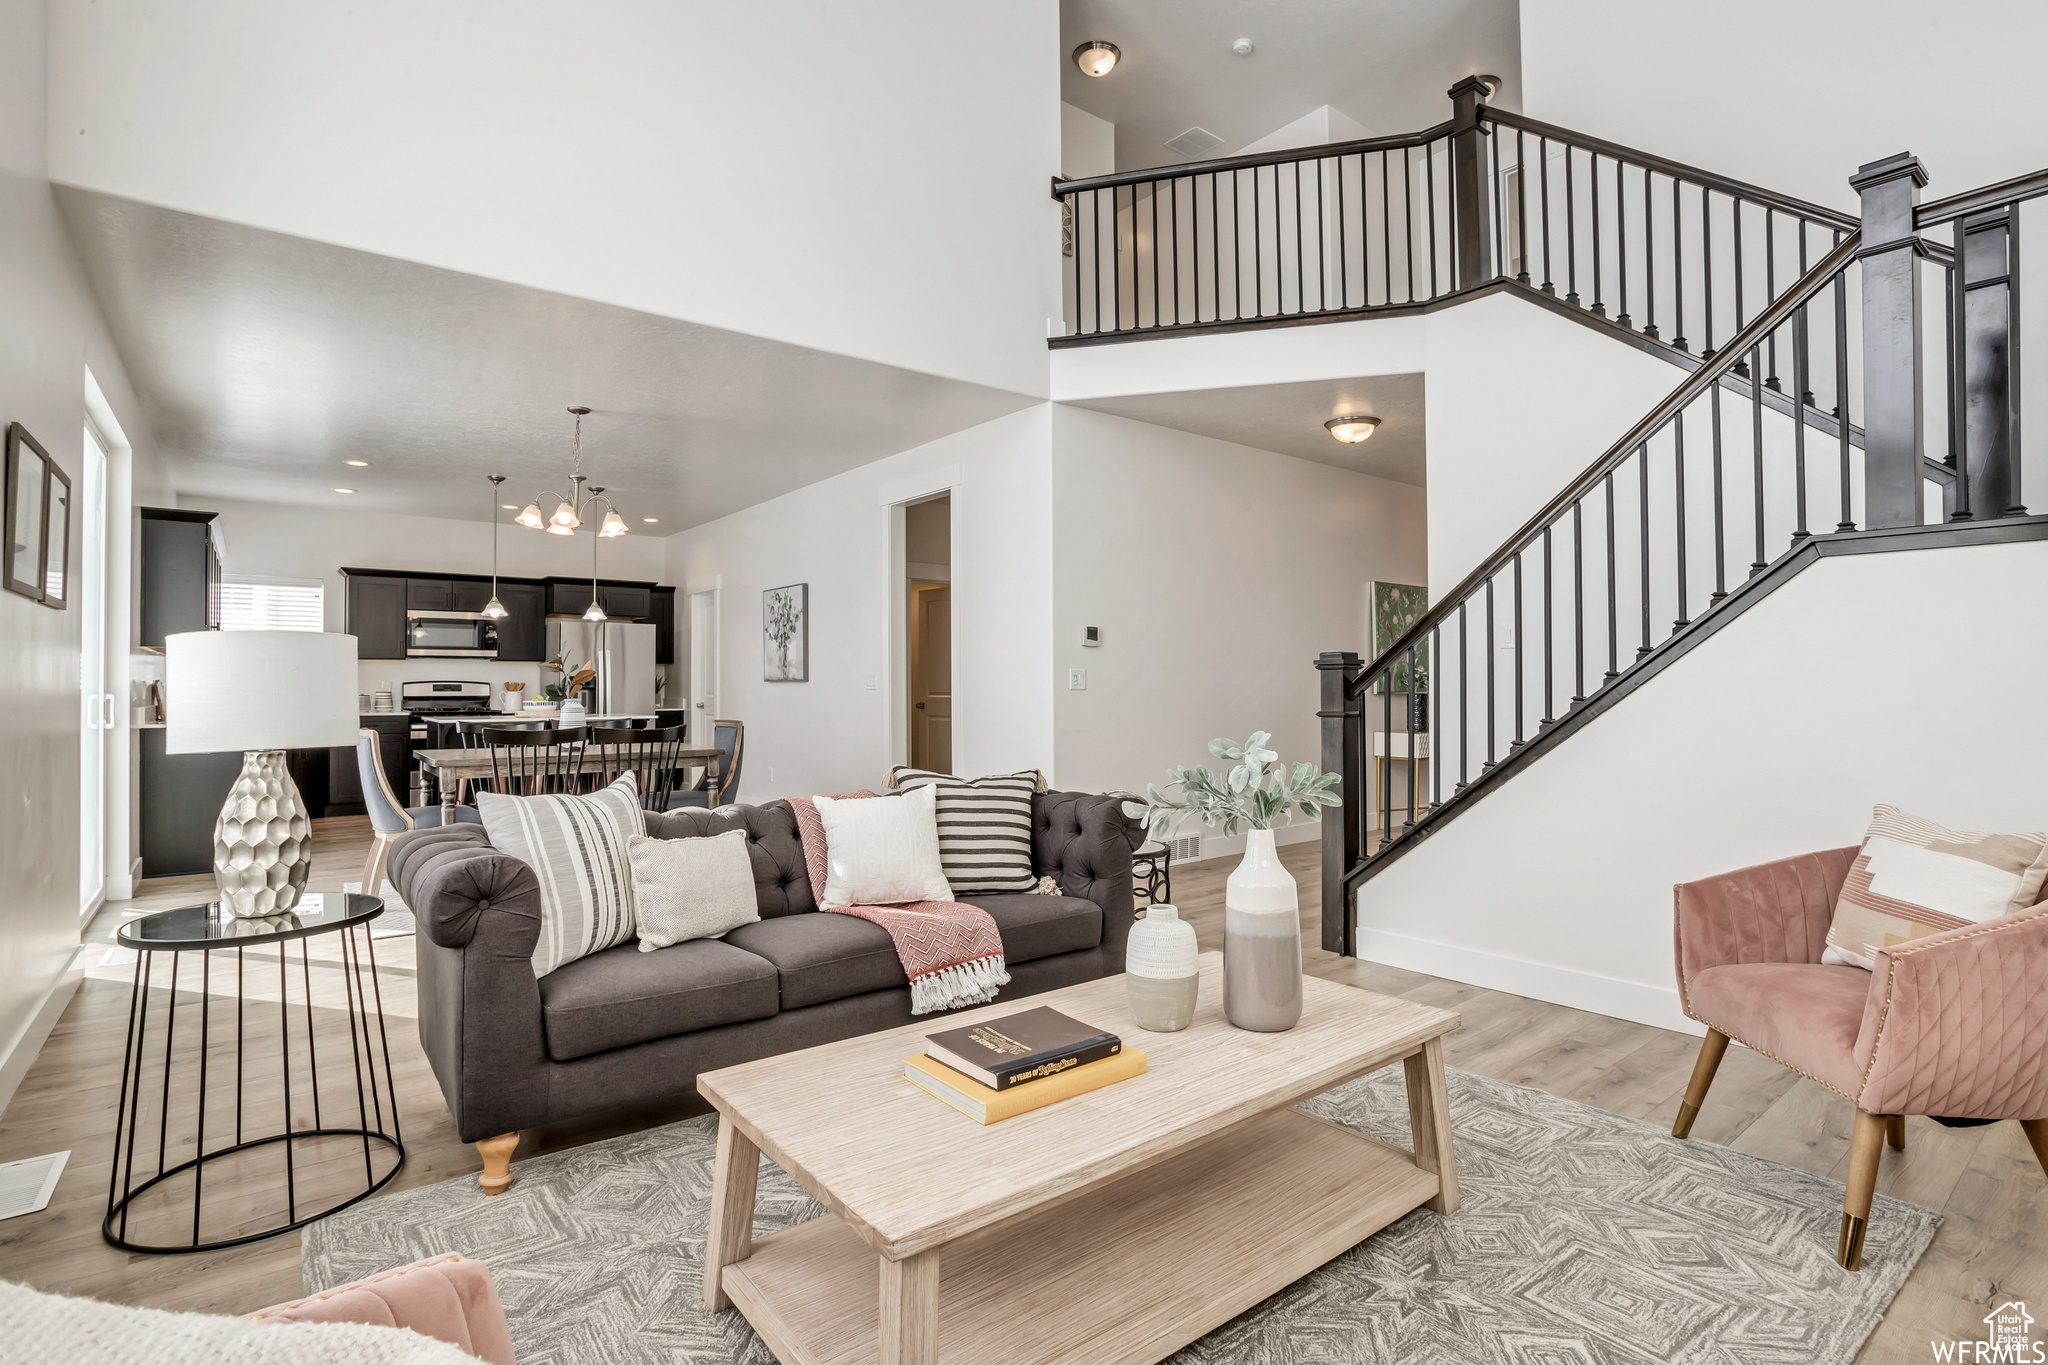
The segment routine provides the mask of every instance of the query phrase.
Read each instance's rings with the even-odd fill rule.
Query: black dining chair
[[[721,751],[721,758],[705,768],[698,787],[673,793],[668,802],[668,808],[712,808],[736,801],[743,754],[744,724],[736,720],[713,720],[713,746]]]
[[[526,796],[577,792],[584,764],[586,732],[584,727],[531,726],[526,723],[482,727],[479,733],[491,756],[493,789],[504,794]]]
[[[592,788],[608,785],[629,770],[635,774],[643,807],[652,811],[665,811],[678,782],[686,733],[683,727],[644,728],[623,726],[589,727],[586,741],[594,762],[600,766],[591,781]]]

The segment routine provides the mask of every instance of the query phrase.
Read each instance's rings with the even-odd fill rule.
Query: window
[[[324,630],[324,582],[315,580],[224,574],[222,579],[221,630],[295,630],[317,632]]]

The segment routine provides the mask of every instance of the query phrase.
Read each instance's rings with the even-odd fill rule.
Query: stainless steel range
[[[499,714],[492,700],[493,684],[481,681],[408,681],[401,684],[401,708],[415,719],[410,736],[416,743],[429,739],[430,729],[426,721],[437,718],[481,717]]]

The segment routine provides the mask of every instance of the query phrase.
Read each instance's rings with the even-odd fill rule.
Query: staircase
[[[1323,947],[1355,955],[1361,887],[1822,557],[2048,538],[2048,518],[2027,515],[2020,482],[2020,205],[2048,193],[2048,170],[1924,205],[1915,202],[1926,174],[1909,154],[1866,165],[1850,181],[1863,198],[1861,219],[1485,105],[1486,86],[1471,79],[1452,89],[1453,118],[1419,133],[1054,184],[1067,212],[1068,333],[1054,347],[1426,312],[1502,291],[1565,315],[1683,368],[1678,385],[1376,659],[1340,652],[1320,656],[1323,767],[1343,773],[1348,805],[1323,819]]]

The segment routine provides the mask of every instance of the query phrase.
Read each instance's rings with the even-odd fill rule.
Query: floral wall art
[[[800,583],[766,590],[763,594],[763,649],[764,681],[808,681],[808,635],[807,584]]]

